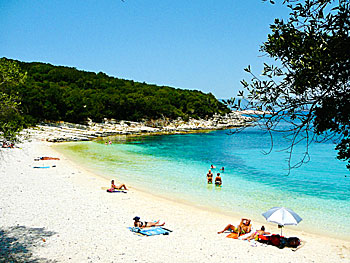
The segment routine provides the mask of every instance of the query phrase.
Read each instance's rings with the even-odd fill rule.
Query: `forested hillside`
[[[31,63],[16,61],[23,72],[27,72],[27,77],[25,83],[17,86],[2,86],[2,91],[9,94],[18,93],[21,100],[22,111],[28,120],[35,122],[43,120],[56,121],[60,120],[77,123],[85,122],[89,117],[94,121],[98,122],[105,118],[113,118],[119,120],[129,120],[154,119],[162,117],[174,118],[181,117],[185,119],[189,117],[200,118],[210,117],[215,113],[226,113],[230,110],[212,95],[193,90],[184,90],[163,86],[152,85],[111,77],[101,72],[97,73],[78,70],[74,68],[35,62]]]

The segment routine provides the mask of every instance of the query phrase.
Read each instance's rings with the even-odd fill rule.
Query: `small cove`
[[[336,230],[330,234],[335,237],[348,239],[350,216],[348,212],[350,205],[350,182],[349,173],[343,162],[337,160],[334,145],[330,143],[314,144],[310,147],[311,160],[300,168],[292,170],[291,174],[286,177],[287,171],[286,154],[279,151],[287,146],[282,137],[275,137],[275,147],[270,155],[265,155],[261,152],[269,149],[269,139],[267,135],[256,129],[252,128],[238,134],[232,135],[227,135],[227,131],[215,131],[208,133],[130,137],[118,136],[109,139],[113,140],[113,145],[105,145],[103,140],[97,141],[59,144],[54,148],[81,165],[109,178],[113,178],[152,193],[176,200],[183,200],[203,207],[214,208],[220,211],[233,211],[238,214],[246,215],[264,221],[261,213],[275,206],[283,206],[291,208],[304,219],[297,227],[289,227],[322,234],[326,233],[336,225]],[[225,166],[225,171],[222,175],[224,187],[220,188],[206,184],[206,175],[211,163],[217,166],[216,173],[221,166]],[[295,155],[302,154],[304,149],[301,145],[295,149]]]

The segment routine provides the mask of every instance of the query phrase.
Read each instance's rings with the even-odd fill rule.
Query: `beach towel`
[[[258,235],[258,237],[259,241],[267,243],[270,239],[270,235]]]
[[[242,240],[244,238],[249,237],[253,232],[253,228],[250,232],[245,234],[238,237],[238,234],[236,233],[231,233],[226,236],[228,238],[230,238]]]
[[[228,238],[238,239],[238,234],[236,233],[231,233],[226,236]]]
[[[54,166],[35,166],[32,168],[47,168],[56,167],[56,165],[52,165]]]
[[[250,235],[256,231],[252,228],[250,232],[240,236],[238,239],[241,240],[250,236],[252,236]]]
[[[166,229],[162,227],[153,227],[145,229],[144,229],[137,227],[129,227],[128,229],[132,232],[133,232],[140,235],[145,236],[163,235],[170,235],[168,234],[172,231],[167,229]]]
[[[107,189],[106,192],[111,193],[128,193],[126,191],[118,189]]]
[[[109,193],[127,193],[127,191],[122,189],[112,189],[109,187],[101,187],[102,190],[105,190]]]

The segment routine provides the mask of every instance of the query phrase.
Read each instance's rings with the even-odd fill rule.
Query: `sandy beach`
[[[295,252],[289,248],[279,249],[275,247],[258,244],[254,247],[252,242],[231,239],[216,233],[229,223],[238,224],[240,219],[181,203],[165,199],[134,189],[131,184],[128,193],[108,193],[100,188],[109,185],[110,181],[86,170],[52,149],[51,144],[39,141],[23,143],[20,149],[1,149],[0,170],[1,183],[0,188],[0,262],[64,262],[350,262],[350,242],[293,230],[292,227],[286,227],[283,232],[285,236],[297,236],[304,241],[304,246]],[[165,226],[173,231],[168,235],[145,237],[133,234],[127,227],[132,226],[134,216],[140,216],[142,220],[149,221],[158,220],[166,222]],[[276,225],[253,221],[253,226],[258,229],[263,223],[269,232],[278,233]],[[33,161],[38,156],[48,156],[59,157],[60,161]],[[51,166],[46,169],[34,169],[36,165]],[[240,215],[245,218],[250,215]]]

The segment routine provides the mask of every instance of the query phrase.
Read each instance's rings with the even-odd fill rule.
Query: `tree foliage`
[[[242,81],[244,91],[239,92],[238,97],[247,103],[243,106],[233,99],[227,102],[234,105],[236,109],[262,111],[266,113],[258,116],[257,123],[264,129],[270,132],[277,131],[286,133],[291,142],[288,150],[291,158],[294,145],[298,143],[305,143],[306,147],[305,155],[296,163],[290,164],[290,168],[297,167],[308,160],[308,146],[313,141],[333,140],[337,143],[338,158],[349,162],[347,166],[350,170],[350,136],[349,132],[350,118],[350,95],[349,91],[350,69],[350,2],[343,0],[308,0],[302,1],[286,0],[282,2],[291,10],[287,21],[276,19],[270,27],[271,31],[266,42],[261,46],[261,51],[277,62],[270,64],[264,64],[264,69],[261,76],[256,76],[248,66],[245,70],[253,76],[250,81]],[[283,120],[290,124],[289,128],[279,125]]]
[[[85,122],[88,118],[98,122],[105,118],[113,118],[119,120],[130,120],[155,119],[164,117],[172,119],[179,117],[186,119],[190,117],[199,118],[209,117],[216,113],[226,113],[230,111],[225,105],[217,100],[213,95],[193,90],[184,90],[163,86],[152,85],[111,77],[103,73],[86,72],[73,68],[34,62],[32,63],[18,62],[22,70],[28,73],[26,82],[14,88],[3,87],[2,91],[10,95],[18,93],[21,100],[25,119],[34,122],[45,120],[54,121],[67,121],[77,123]]]
[[[6,60],[3,57],[0,61],[0,127],[0,137],[8,141],[17,141],[17,136],[22,129],[26,127],[26,123],[20,111],[20,104],[18,96],[14,93],[11,95],[1,92],[1,89],[6,86],[10,90],[20,84],[24,82],[26,75],[22,73],[17,63],[13,61]]]

